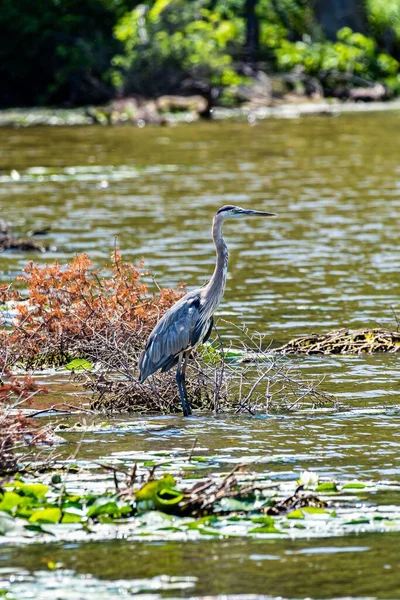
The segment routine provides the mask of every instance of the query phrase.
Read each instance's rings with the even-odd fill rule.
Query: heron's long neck
[[[213,221],[212,232],[213,238],[216,248],[217,259],[214,272],[209,282],[206,287],[207,293],[207,297],[210,301],[213,311],[218,306],[224,294],[228,265],[228,250],[222,235],[222,229],[223,219],[217,215]]]

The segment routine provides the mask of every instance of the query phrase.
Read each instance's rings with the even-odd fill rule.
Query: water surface
[[[295,335],[341,327],[393,326],[392,309],[399,310],[400,158],[400,113],[315,117],[257,123],[213,123],[165,128],[34,128],[27,130],[0,130],[0,205],[17,234],[52,225],[48,241],[59,250],[34,257],[42,262],[70,259],[76,252],[88,252],[98,267],[106,263],[117,237],[126,259],[137,262],[143,256],[160,284],[172,287],[185,280],[189,288],[203,284],[213,270],[214,250],[210,234],[211,216],[225,203],[277,212],[276,220],[228,222],[224,227],[230,252],[230,273],[225,298],[218,315],[237,325],[243,323],[281,343]],[[270,540],[231,539],[196,542],[133,542],[118,539],[96,543],[57,544],[20,549],[1,547],[1,574],[17,598],[50,596],[56,588],[60,598],[84,597],[90,584],[91,593],[105,599],[137,593],[174,597],[213,594],[263,594],[268,597],[311,598],[399,598],[399,533],[359,533],[322,539]],[[206,458],[201,473],[226,471],[239,462],[247,462],[252,470],[278,481],[291,480],[307,467],[327,479],[400,482],[400,387],[398,355],[302,357],[293,360],[307,377],[321,378],[324,389],[335,393],[344,406],[341,412],[281,414],[256,418],[199,416],[185,421],[179,417],[131,417],[131,429],[85,434],[78,460],[131,461],[149,457],[156,451],[183,461],[197,437],[197,452]],[[8,281],[21,271],[28,257],[18,253],[0,254],[0,281]],[[363,506],[400,505],[398,493],[372,493],[353,501],[361,512]],[[68,444],[59,450],[66,459],[79,442],[80,433],[65,433]],[[220,322],[226,340],[238,335],[232,324]],[[48,557],[61,565],[53,574],[45,570]],[[50,400],[59,399],[65,384],[60,379]],[[81,484],[93,485],[97,478],[88,475]]]

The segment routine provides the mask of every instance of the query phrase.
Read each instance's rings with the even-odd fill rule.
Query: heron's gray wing
[[[206,332],[202,341],[204,343],[208,340],[211,334],[214,322],[213,317],[210,317],[208,324],[208,329]]]
[[[210,337],[213,325],[213,318],[211,317],[208,322],[206,326],[203,325],[203,321],[199,320],[190,337],[190,346],[194,347],[200,342],[205,343]],[[162,372],[165,372],[169,370],[177,364],[179,355],[177,355],[172,357],[168,362],[164,363],[161,369]]]
[[[198,332],[197,323],[203,321],[201,314],[200,298],[198,293],[192,292],[184,297],[168,310],[156,325],[149,337],[145,350],[140,359],[140,381],[144,381],[148,376],[159,369],[166,370],[170,368],[178,361],[174,360],[184,351],[194,346],[197,342]]]

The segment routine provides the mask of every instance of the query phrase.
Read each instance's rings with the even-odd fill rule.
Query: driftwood
[[[297,353],[310,354],[358,354],[363,353],[386,352],[394,353],[400,351],[400,330],[394,331],[383,329],[369,329],[351,330],[343,328],[342,329],[330,332],[326,334],[312,334],[293,339],[286,344],[276,349],[276,352],[284,354],[293,354]]]
[[[7,250],[11,250],[43,252],[49,249],[49,247],[30,238],[19,238],[13,235],[10,231],[9,225],[4,219],[0,218],[0,252]],[[47,234],[50,228],[45,228],[39,231],[34,231],[29,234],[30,236]]]
[[[30,239],[23,239],[12,237],[14,236],[0,234],[0,251],[11,250],[43,252],[47,251],[46,250],[46,246],[35,241]]]

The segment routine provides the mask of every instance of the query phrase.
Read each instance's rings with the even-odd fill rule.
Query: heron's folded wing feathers
[[[164,367],[167,363],[171,363],[171,359],[196,344],[193,342],[197,336],[196,327],[201,314],[199,301],[197,297],[191,298],[185,295],[180,301],[167,311],[157,324],[150,336],[145,351],[142,356],[140,362],[141,381],[159,369]]]

